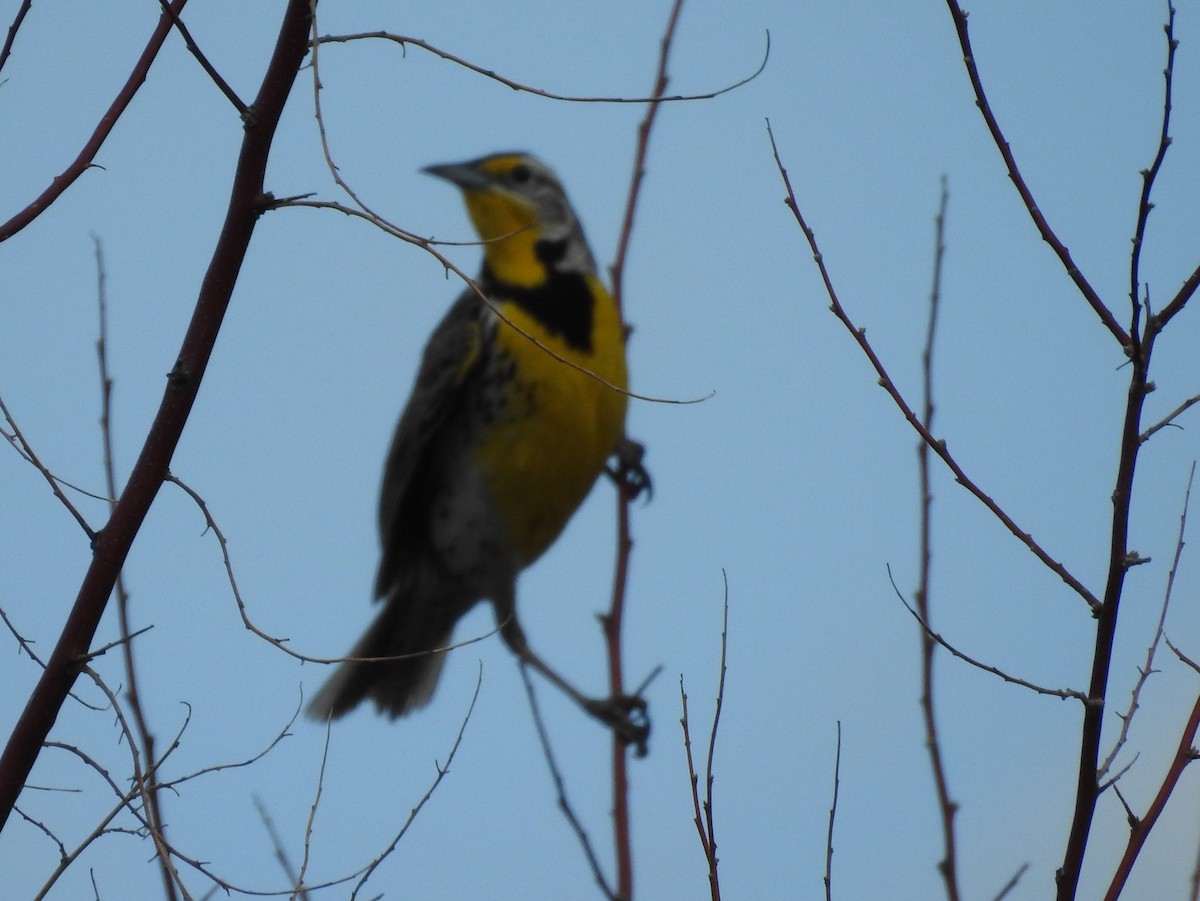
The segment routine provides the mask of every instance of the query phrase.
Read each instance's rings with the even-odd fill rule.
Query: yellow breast
[[[611,297],[595,277],[588,280],[595,297],[590,349],[573,348],[518,305],[500,300],[496,307],[506,319],[561,357],[586,371],[581,371],[562,362],[501,321],[494,335],[499,358],[510,359],[516,368],[508,382],[503,416],[488,430],[477,450],[477,460],[498,512],[506,519],[513,546],[523,567],[545,552],[586,496],[624,432],[627,374],[622,329]]]

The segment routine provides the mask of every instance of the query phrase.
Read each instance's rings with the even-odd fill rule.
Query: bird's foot
[[[647,711],[647,702],[643,697],[632,695],[616,695],[606,698],[588,700],[584,705],[587,712],[609,726],[624,743],[635,745],[636,756],[643,757],[647,755],[647,743],[650,732],[650,722]]]

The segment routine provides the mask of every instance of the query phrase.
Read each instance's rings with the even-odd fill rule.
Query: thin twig
[[[698,784],[699,778],[696,770],[692,748],[688,699],[682,674],[680,678],[681,720],[685,755],[694,812],[694,821],[708,869],[707,873],[712,901],[720,901],[717,846],[713,812],[714,760],[715,744],[724,698],[726,667],[728,624],[728,587],[727,576],[723,573],[725,581],[725,593],[719,678],[712,726],[710,731],[705,775],[706,781],[705,798],[701,801]]]
[[[934,697],[934,655],[937,645],[929,627],[931,621],[932,499],[929,446],[923,439],[917,445],[920,491],[920,548],[919,585],[914,596],[921,625],[921,705],[926,739],[942,827],[944,855],[938,867],[944,881],[948,901],[960,901],[954,822],[958,807],[951,797],[936,721]],[[935,229],[934,263],[925,346],[922,355],[923,404],[922,423],[927,431],[932,432],[935,407],[933,397],[933,359],[941,296],[941,282],[945,249],[945,223],[948,200],[947,181],[943,175]]]
[[[364,870],[350,897],[350,901],[355,901],[359,893],[381,863],[392,853],[406,833],[426,803],[430,800],[442,781],[449,772],[453,760],[461,743],[475,706],[482,683],[482,664],[479,671],[475,688],[468,709],[465,714],[456,737],[447,756],[445,764],[435,764],[436,776],[426,792],[413,808],[401,828],[385,851],[369,864]],[[324,886],[309,886],[313,890]]]
[[[661,40],[659,61],[650,101],[644,117],[638,127],[634,164],[614,262],[610,267],[610,281],[612,285],[614,301],[620,314],[624,312],[624,287],[623,278],[634,226],[641,188],[645,175],[650,136],[668,85],[667,64],[682,5],[682,0],[675,1],[670,12],[667,27]],[[761,65],[766,65],[766,55]]]
[[[289,645],[290,639],[272,635],[257,625],[251,618],[237,582],[227,539],[217,522],[203,497],[193,488],[170,472],[164,480],[176,485],[188,495],[201,511],[206,523],[206,531],[212,531],[220,548],[228,582],[244,627],[254,635],[294,658],[301,661],[326,665],[354,662],[390,662],[437,654],[441,654],[482,641],[498,633],[506,625],[507,620],[498,624],[492,629],[478,636],[462,640],[442,648],[431,649],[413,653],[380,657],[324,657],[307,654],[295,650]]]
[[[1032,690],[1036,693],[1055,697],[1079,700],[1086,707],[1102,707],[1102,700],[1093,700],[1082,692],[1072,689],[1055,689],[1043,686],[1012,675],[992,665],[983,662],[965,653],[952,644],[939,633],[932,630],[922,618],[920,612],[908,602],[896,583],[889,564],[887,569],[893,592],[930,638],[946,650],[953,656],[979,669],[992,674],[1009,683]]]
[[[1157,314],[1150,314],[1148,301],[1145,327],[1138,333],[1142,306],[1134,300],[1131,304],[1129,339],[1125,345],[1130,373],[1119,440],[1117,472],[1111,496],[1113,509],[1109,541],[1109,554],[1102,605],[1095,612],[1096,621],[1093,659],[1088,689],[1089,697],[1104,699],[1107,695],[1125,577],[1130,567],[1145,560],[1129,547],[1131,508],[1141,441],[1144,400],[1153,387],[1149,375],[1155,340],[1172,316],[1181,309],[1196,286],[1193,280],[1191,290],[1185,286],[1171,303]],[[1098,777],[1104,716],[1104,707],[1088,707],[1084,712],[1080,738],[1075,803],[1061,865],[1056,870],[1057,901],[1075,901],[1101,787]],[[1168,48],[1164,78],[1171,81],[1174,63],[1173,9],[1168,3],[1168,21],[1165,30]],[[1164,124],[1170,111],[1164,110]]]
[[[614,892],[604,874],[587,832],[572,807],[566,794],[565,783],[552,748],[533,685],[528,673],[528,666],[520,660],[519,669],[534,720],[535,727],[556,791],[558,806],[574,832],[598,886],[609,901],[617,901],[618,897]]]
[[[834,847],[833,836],[840,786],[841,724],[839,719],[837,722],[835,758],[832,797],[829,811],[826,842],[824,884],[826,901],[832,901],[832,866]]]
[[[1020,529],[1016,523],[1001,507],[970,478],[950,453],[944,440],[936,439],[922,423],[895,385],[866,337],[866,330],[855,325],[840,302],[816,240],[814,231],[809,227],[801,211],[787,173],[780,156],[769,121],[767,129],[775,161],[786,191],[785,203],[798,223],[811,249],[831,304],[830,309],[849,332],[866,356],[879,377],[879,383],[888,393],[904,417],[930,447],[954,473],[956,480],[972,494],[1023,544],[1048,568],[1070,587],[1095,611],[1100,607],[1100,600],[1060,563],[1052,558],[1030,534]]]
[[[0,410],[11,430],[13,445],[23,457],[36,468],[50,486],[53,493],[77,522],[90,541],[94,541],[97,533],[89,525],[81,513],[66,497],[59,486],[60,481],[41,461],[25,437],[1,396],[0,398]]]
[[[1,72],[10,55],[17,34],[25,17],[31,8],[32,0],[23,0],[8,30],[5,42],[0,52],[0,70]]]
[[[1164,83],[1164,103],[1159,148],[1151,169],[1143,172],[1143,190],[1139,212],[1139,227],[1145,228],[1141,221],[1147,216],[1153,205],[1149,199],[1150,190],[1167,148],[1171,142],[1169,132],[1175,52],[1179,43],[1174,34],[1175,8],[1168,1],[1168,18],[1164,27],[1167,43],[1167,62],[1163,71]],[[1148,333],[1157,333],[1176,315],[1181,311],[1200,285],[1200,266],[1184,282],[1173,299],[1156,314],[1149,316],[1146,327]],[[1135,269],[1131,275],[1135,303],[1137,299],[1137,277]],[[1135,251],[1140,250],[1140,233],[1137,233]],[[1135,268],[1138,261],[1136,255],[1134,261]]]
[[[710,731],[706,763],[706,795],[704,807],[710,854],[709,861],[709,877],[712,901],[720,901],[720,888],[717,868],[718,862],[713,810],[714,762],[716,742],[724,700],[727,670],[728,630],[728,616],[729,610],[727,573],[722,569],[723,585],[723,617],[721,639],[720,670],[712,724]]]
[[[1027,862],[1022,864],[1008,882],[1004,885],[996,896],[991,901],[1002,901],[1011,891],[1015,889],[1020,879],[1029,868],[1029,863]]]
[[[1043,240],[1049,245],[1082,295],[1110,332],[1124,348],[1130,344],[1130,336],[1119,323],[1081,271],[1065,246],[1045,219],[1017,165],[1010,146],[994,115],[983,87],[968,33],[967,15],[955,0],[947,0],[963,55],[963,61],[976,98],[976,104],[1002,157],[1010,178]]]
[[[1134,819],[1127,846],[1105,896],[1105,901],[1116,901],[1122,891],[1142,848],[1168,801],[1183,771],[1198,756],[1193,744],[1200,722],[1200,696],[1195,702],[1183,731],[1175,754],[1157,794],[1146,813],[1140,820]]]
[[[463,58],[443,50],[423,40],[382,31],[340,35],[326,35],[315,39],[316,44],[339,43],[372,39],[379,39],[399,44],[403,48],[413,46],[482,75],[516,91],[533,94],[547,99],[570,102],[616,104],[656,104],[667,102],[694,101],[712,99],[736,90],[757,78],[765,70],[770,54],[770,32],[766,32],[766,46],[758,68],[751,74],[729,85],[712,91],[687,95],[661,96],[653,94],[649,97],[585,96],[560,94],[535,87],[510,79]]]
[[[288,879],[299,892],[298,897],[303,901],[307,898],[307,893],[300,888],[301,880],[296,876],[296,871],[289,860],[285,846],[265,803],[259,795],[255,794],[253,798],[253,802],[268,834],[277,861]]]
[[[184,40],[189,51],[197,60],[218,88],[235,108],[244,121],[252,114],[250,110],[202,52],[179,15],[172,9],[166,0],[159,0],[165,15],[171,17],[174,26]]]
[[[73,184],[83,172],[90,168],[97,153],[145,80],[150,68],[172,27],[171,18],[163,14],[130,75],[112,103],[101,117],[93,133],[74,161],[32,202],[6,222],[0,224],[0,242],[10,238],[34,220]],[[169,9],[177,15],[188,0],[173,0]]]
[[[1159,430],[1169,425],[1173,425],[1176,418],[1185,411],[1200,401],[1200,395],[1196,395],[1187,399],[1163,419],[1147,429],[1139,436],[1139,441],[1143,443]]]
[[[1130,302],[1135,311],[1140,305],[1140,263],[1144,236],[1150,213],[1153,207],[1150,199],[1155,180],[1159,172],[1171,142],[1169,132],[1172,98],[1174,59],[1178,43],[1173,34],[1175,8],[1168,2],[1168,20],[1164,28],[1167,36],[1168,48],[1167,64],[1164,70],[1164,98],[1159,141],[1155,157],[1150,167],[1141,171],[1142,186],[1132,244],[1130,271]]]
[[[301,866],[298,872],[294,874],[293,883],[295,890],[294,896],[298,896],[303,901],[307,898],[307,893],[304,887],[304,879],[310,860],[313,832],[317,813],[324,788],[324,781],[328,759],[329,748],[332,731],[332,719],[327,719],[321,759],[316,786],[306,822]]]
[[[670,398],[638,393],[613,384],[584,366],[559,354],[538,338],[511,321],[479,287],[473,278],[439,251],[435,245],[459,243],[437,241],[408,232],[368,208],[359,210],[334,201],[311,200],[298,197],[271,200],[268,205],[272,208],[298,207],[331,210],[369,222],[390,235],[427,251],[449,272],[461,279],[480,301],[488,306],[500,321],[561,364],[569,367],[597,381],[608,389],[625,395],[630,398],[651,403],[674,405],[690,405],[704,402],[712,398],[715,392],[692,398]]]
[[[633,228],[649,142],[660,105],[658,99],[665,95],[668,82],[667,67],[683,0],[674,0],[661,40],[659,58],[650,102],[637,133],[634,168],[616,260],[610,271],[613,295],[620,316],[624,317],[622,266]],[[635,492],[627,480],[617,482],[617,549],[610,609],[601,618],[607,653],[610,693],[614,698],[624,695],[622,647],[622,629],[627,590],[628,570],[633,544],[630,526],[630,506]],[[616,858],[616,896],[622,899],[633,898],[633,856],[629,806],[628,745],[614,733],[611,746],[614,851]]]
[[[1139,669],[1139,676],[1134,685],[1129,706],[1124,714],[1117,714],[1122,723],[1119,734],[1110,752],[1098,769],[1097,779],[1103,781],[1117,756],[1126,743],[1134,715],[1138,709],[1141,692],[1149,677],[1155,670],[1153,664],[1158,645],[1164,634],[1165,622],[1183,549],[1190,498],[1196,466],[1194,461],[1189,472],[1172,565],[1168,573],[1163,600],[1155,630],[1143,664]]]

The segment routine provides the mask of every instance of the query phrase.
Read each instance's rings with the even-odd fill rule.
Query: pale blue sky
[[[634,390],[651,396],[711,399],[688,407],[633,403],[628,431],[647,444],[655,499],[636,509],[625,661],[630,682],[663,665],[647,696],[654,725],[650,757],[631,763],[637,897],[706,897],[679,733],[679,675],[686,679],[695,720],[708,723],[719,655],[724,570],[729,581],[729,677],[716,759],[715,809],[726,898],[820,898],[837,720],[844,737],[834,876],[836,898],[918,901],[939,896],[940,832],[918,714],[917,628],[891,592],[886,565],[906,592],[916,581],[916,441],[829,306],[769,154],[767,117],[845,306],[915,403],[940,176],[951,188],[937,378],[937,430],[969,473],[1093,591],[1102,585],[1125,373],[1122,355],[1030,224],[975,107],[943,4],[693,1],[685,8],[671,68],[673,92],[709,92],[755,70],[770,30],[771,59],[759,79],[718,99],[665,107],[655,133],[626,284]],[[336,213],[283,209],[262,218],[173,471],[203,495],[227,536],[241,591],[257,624],[316,657],[343,654],[371,618],[375,501],[382,458],[427,334],[460,288],[430,256]],[[156,409],[223,216],[242,123],[174,35],[96,163],[42,218],[0,248],[0,392],[43,459],[64,478],[100,490],[93,232],[103,239],[107,263],[117,468],[127,474]],[[512,656],[496,637],[453,654],[432,707],[395,724],[364,710],[334,725],[309,874],[324,880],[365,864],[386,846],[445,760],[483,664],[481,696],[450,774],[368,890],[393,898],[584,898],[598,896],[576,840],[558,811]],[[1164,5],[1021,2],[970,5],[976,57],[1001,123],[1045,213],[1121,321],[1127,320],[1128,258],[1140,177],[1155,152],[1161,111]],[[472,237],[458,197],[419,168],[505,149],[530,149],[559,171],[601,262],[613,257],[641,107],[555,102],[515,92],[421,52],[375,42],[321,49],[324,115],[341,174],[376,208],[411,231],[464,241]],[[164,486],[126,567],[137,624],[155,626],[137,644],[148,714],[161,744],[192,718],[165,772],[172,776],[257,753],[325,678],[242,629],[214,541],[190,499]],[[1010,899],[1049,898],[1073,801],[1080,705],[1031,695],[942,656],[937,687],[966,897],[991,898],[1023,862],[1031,866]],[[355,3],[321,9],[322,33],[386,30],[418,37],[518,80],[563,93],[641,96],[650,88],[666,6]],[[1085,687],[1093,637],[1087,608],[940,468],[935,471],[935,624],[971,654],[1051,687]],[[0,85],[0,219],[23,207],[72,158],[125,78],[158,14],[144,4],[35,4]],[[164,799],[172,841],[238,885],[269,891],[286,886],[252,799],[260,796],[298,859],[321,758],[323,730],[305,721],[254,767],[203,777]],[[596,613],[606,608],[613,557],[613,492],[602,483],[555,548],[520,581],[521,615],[534,647],[582,687],[599,692],[606,681]],[[46,651],[89,563],[87,541],[30,467],[0,447],[0,606]],[[1200,452],[1193,411],[1143,449],[1131,545],[1154,561],[1130,573],[1109,697],[1122,709],[1158,613],[1190,463]],[[1172,147],[1160,179],[1141,269],[1153,303],[1164,304],[1195,266],[1200,225],[1200,48],[1194,8],[1182,5]],[[1177,742],[1200,681],[1164,650],[1122,761],[1141,754],[1122,784],[1135,811],[1145,811]],[[573,803],[610,870],[608,739],[592,721],[538,685]],[[280,4],[189,4],[184,20],[243,98],[252,97],[276,31]],[[1199,838],[1196,773],[1187,773],[1125,897],[1185,898]],[[273,149],[268,189],[340,200],[319,151],[308,70],[299,78]],[[91,898],[90,870],[104,899],[158,897],[150,844],[112,835],[90,850],[50,897]],[[96,774],[49,750],[31,778],[82,794],[26,793],[21,807],[77,842],[112,805]],[[1158,344],[1148,422],[1200,390],[1196,310],[1180,315]],[[31,897],[57,861],[53,844],[16,818],[0,840],[6,891]],[[129,766],[111,717],[70,702],[51,737],[87,748],[119,779]],[[1125,841],[1124,813],[1110,792],[1101,800],[1080,898],[1102,893]],[[1199,569],[1187,549],[1167,634],[1200,656]],[[0,635],[0,729],[7,734],[38,674]],[[492,628],[484,606],[461,623],[460,639]],[[473,272],[479,251],[463,246],[450,255]],[[98,666],[118,685],[120,661],[110,653]],[[79,501],[96,526],[102,506]]]

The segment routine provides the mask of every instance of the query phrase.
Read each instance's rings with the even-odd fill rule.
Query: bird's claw
[[[645,445],[626,437],[618,445],[615,452],[616,465],[607,469],[609,475],[630,500],[636,499],[644,492],[648,500],[652,498],[653,492],[652,480],[644,464]]]
[[[611,728],[623,743],[635,745],[635,754],[639,757],[645,757],[648,750],[647,745],[650,729],[646,700],[640,696],[626,695],[615,695],[607,698],[591,700],[585,705],[588,712]]]

